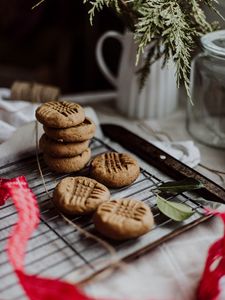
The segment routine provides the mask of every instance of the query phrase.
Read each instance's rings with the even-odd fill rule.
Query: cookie
[[[85,116],[83,108],[78,104],[70,102],[65,101],[59,102],[53,101],[51,102],[47,102],[41,105],[36,111],[36,117],[39,122],[48,127],[59,128],[66,128],[74,126],[83,122],[85,118]]]
[[[78,171],[85,167],[88,162],[89,161],[91,156],[91,151],[89,147],[85,150],[79,155],[69,158],[56,158],[51,156],[47,154],[44,154],[44,160],[51,170],[57,173],[69,173]]]
[[[88,214],[93,213],[102,202],[109,200],[110,196],[110,192],[105,186],[90,178],[84,177],[78,176],[80,177],[68,177],[62,180],[56,187],[53,194],[53,200],[57,207],[63,212],[70,215],[81,214]]]
[[[153,227],[154,223],[154,219],[151,211],[148,205],[147,205],[141,201],[125,198],[124,199],[114,200],[105,202],[100,205],[94,215],[93,221],[97,230],[103,235],[109,238],[116,240],[121,240],[139,237],[140,236],[148,232]]]
[[[45,134],[43,134],[40,139],[39,144],[40,148],[43,152],[48,154],[54,157],[64,158],[73,157],[78,155],[88,148],[89,144],[88,140],[86,141],[74,143],[64,143],[56,141],[51,139]]]
[[[76,126],[64,129],[57,129],[44,126],[44,130],[49,137],[56,140],[66,142],[78,142],[90,139],[94,136],[96,128],[95,124],[94,123],[90,118],[86,117],[84,121],[80,124]]]
[[[138,163],[131,155],[126,153],[106,152],[96,157],[91,163],[91,167],[90,171],[93,178],[107,186],[116,188],[125,186],[131,184],[139,176],[140,170]]]

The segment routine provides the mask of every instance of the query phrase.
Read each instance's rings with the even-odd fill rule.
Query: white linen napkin
[[[15,101],[5,100],[10,98],[10,90],[2,88],[0,90],[0,143],[5,141],[9,139],[12,135],[12,134],[16,129],[25,124],[34,120],[35,118],[35,111],[38,106],[38,104],[34,104],[26,101]]]
[[[162,150],[166,152],[177,159],[181,161],[185,164],[193,168],[193,167],[197,166],[200,162],[200,152],[199,150],[194,143],[194,142],[189,140],[189,141],[168,142],[164,142],[152,141],[150,142]]]
[[[22,153],[27,151],[31,151],[35,149],[34,132],[35,111],[39,105],[25,101],[12,101],[8,100],[10,96],[10,90],[1,87],[0,92],[0,143],[5,142],[0,145],[0,153],[4,153],[9,156],[9,148],[12,150],[17,144],[17,152]],[[200,153],[198,149],[194,144],[193,141],[173,142],[160,142],[150,141],[155,145],[179,160],[191,167],[195,167],[200,161]],[[98,118],[94,110],[89,107],[85,109],[87,115],[94,121],[97,126],[97,131],[96,136],[102,138],[102,133],[99,124]],[[12,141],[8,140],[12,137],[14,141],[12,146]],[[40,126],[40,132],[42,130]]]

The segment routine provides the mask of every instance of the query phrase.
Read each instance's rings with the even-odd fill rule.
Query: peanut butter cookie
[[[85,116],[83,108],[78,104],[70,102],[64,101],[60,102],[54,101],[50,102],[47,102],[41,105],[36,111],[36,117],[39,122],[48,127],[59,128],[66,128],[74,126],[83,122],[85,118]]]
[[[78,176],[80,177],[68,177],[62,180],[56,187],[53,194],[53,200],[57,207],[63,212],[70,215],[79,214],[88,214],[94,212],[101,203],[110,199],[110,192],[105,186],[90,178],[84,177]]]
[[[89,143],[88,139],[87,141],[71,143],[65,143],[59,142],[49,138],[46,134],[43,134],[40,139],[39,144],[41,150],[45,153],[50,155],[54,157],[64,158],[73,157],[78,155],[88,148]]]
[[[52,138],[53,139],[64,142],[78,142],[90,139],[94,136],[96,128],[95,124],[94,123],[90,118],[86,117],[84,121],[80,124],[79,125],[68,128],[62,129],[57,129],[44,126],[44,130],[48,136]]]
[[[53,157],[47,154],[44,154],[44,159],[46,163],[52,171],[59,173],[69,173],[78,171],[85,167],[88,162],[89,161],[91,156],[91,151],[88,147],[85,151],[80,154],[76,156],[68,158],[59,158]]]
[[[154,226],[154,221],[152,213],[148,205],[147,205],[141,201],[125,198],[124,199],[114,200],[105,202],[100,205],[94,215],[93,221],[97,230],[103,235],[112,239],[119,240],[134,238],[138,237],[148,232]]]
[[[107,186],[116,188],[125,186],[131,184],[139,176],[140,170],[138,163],[130,154],[124,153],[110,152],[106,152],[96,157],[91,163],[91,167],[90,171],[93,178]]]

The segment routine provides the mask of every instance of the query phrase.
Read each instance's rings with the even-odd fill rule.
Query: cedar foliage
[[[215,7],[217,0],[84,0],[84,3],[89,3],[90,7],[89,11],[90,21],[93,25],[93,20],[96,13],[106,7],[112,8],[124,21],[126,25],[134,34],[134,39],[138,46],[137,55],[137,63],[144,51],[147,51],[144,64],[140,70],[140,76],[141,86],[143,86],[150,69],[151,64],[160,57],[163,57],[163,66],[168,63],[171,59],[174,61],[176,68],[177,85],[183,83],[190,98],[189,85],[189,77],[191,54],[200,36],[201,36],[216,29],[216,24],[210,24],[206,19],[203,9],[205,5],[219,14]]]

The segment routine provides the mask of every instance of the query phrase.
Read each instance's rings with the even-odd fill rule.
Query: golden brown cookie
[[[48,136],[52,138],[53,139],[64,142],[78,142],[90,139],[94,136],[96,128],[95,124],[94,123],[90,118],[86,117],[84,121],[80,124],[79,125],[68,128],[62,129],[57,129],[44,126],[44,130]]]
[[[100,205],[94,215],[93,221],[97,230],[102,234],[107,237],[117,240],[121,240],[138,237],[146,233],[153,227],[154,223],[154,219],[151,211],[148,205],[147,205],[141,201],[125,198],[124,199],[114,200],[105,202]]]
[[[54,101],[50,102],[47,102],[41,105],[36,111],[36,117],[39,122],[48,127],[59,128],[66,128],[74,126],[83,122],[85,118],[85,116],[83,108],[78,104],[70,102],[64,101],[60,102]]]
[[[106,152],[96,157],[91,163],[91,167],[90,171],[93,178],[100,182],[109,187],[115,187],[113,188],[122,187],[131,184],[139,176],[140,170],[138,163],[130,154],[124,153],[110,152]]]
[[[50,138],[45,134],[43,134],[40,139],[39,144],[40,148],[43,152],[48,154],[54,157],[64,158],[73,157],[78,155],[88,148],[89,144],[89,140],[81,142],[73,143],[64,143],[56,141]]]
[[[46,154],[43,156],[46,163],[52,171],[59,173],[69,173],[78,171],[85,167],[88,162],[89,161],[91,156],[91,151],[89,147],[85,150],[79,155],[69,158],[56,158]]]
[[[53,194],[53,200],[57,207],[63,212],[70,215],[79,214],[88,214],[94,212],[101,203],[110,199],[110,192],[105,186],[90,178],[84,177],[78,176],[80,177],[68,177],[59,182],[56,187]]]

